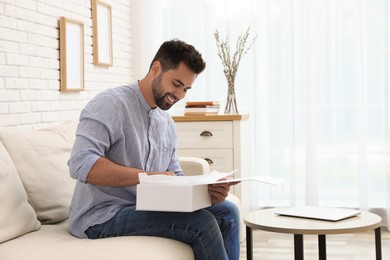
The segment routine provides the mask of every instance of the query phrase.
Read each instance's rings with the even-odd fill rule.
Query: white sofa
[[[193,252],[188,245],[174,240],[156,237],[120,237],[92,240],[76,238],[69,234],[67,227],[68,212],[75,181],[69,177],[67,164],[74,138],[77,122],[71,121],[47,128],[33,131],[5,128],[0,129],[0,259],[4,260],[25,259],[49,259],[53,260],[84,259],[163,259],[176,260],[194,259]],[[209,172],[208,166],[203,160],[185,157],[180,159],[184,171]],[[239,200],[233,196],[232,199],[239,204]]]

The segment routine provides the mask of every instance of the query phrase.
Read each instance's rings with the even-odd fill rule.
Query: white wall
[[[81,110],[87,102],[101,90],[133,81],[132,55],[132,47],[133,43],[131,21],[131,0],[103,0],[111,5],[113,20],[113,66],[107,67],[93,65],[92,38],[91,0],[0,0],[0,127],[12,126],[35,129],[69,119],[77,119]],[[68,92],[60,92],[59,29],[58,21],[60,16],[75,19],[84,23],[84,33],[85,87],[84,91],[74,93]]]

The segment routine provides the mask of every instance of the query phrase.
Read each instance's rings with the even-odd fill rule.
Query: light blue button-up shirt
[[[68,163],[71,176],[77,180],[71,205],[69,221],[69,229],[72,234],[81,238],[86,238],[85,230],[94,225],[104,223],[114,216],[117,210],[123,206],[136,204],[136,186],[120,187],[108,187],[98,186],[86,183],[87,176],[92,167],[99,158],[103,156],[118,164],[141,169],[145,171],[171,171],[183,176],[176,153],[177,144],[175,123],[167,112],[157,108],[152,110],[144,98],[136,81],[135,83],[106,90],[99,94],[87,104],[81,113],[74,146]]]

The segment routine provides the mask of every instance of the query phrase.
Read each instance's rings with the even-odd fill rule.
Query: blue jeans
[[[129,206],[121,208],[114,217],[105,223],[89,227],[85,232],[90,239],[94,239],[121,236],[155,236],[175,239],[191,246],[196,259],[203,260],[207,259],[216,260],[238,260],[240,251],[239,238],[239,233],[240,225],[238,208],[230,201],[223,202],[191,213],[169,212],[136,211],[134,206]]]

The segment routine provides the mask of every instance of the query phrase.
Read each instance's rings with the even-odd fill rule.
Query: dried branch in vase
[[[228,83],[228,92],[226,105],[224,113],[227,114],[238,114],[237,104],[236,100],[235,91],[235,80],[237,72],[240,62],[242,58],[249,50],[252,46],[257,37],[256,35],[250,43],[248,47],[245,47],[247,43],[248,38],[250,34],[250,26],[246,31],[238,37],[236,44],[236,50],[231,58],[230,51],[230,46],[228,37],[222,40],[217,29],[214,34],[218,51],[218,55],[222,62],[224,73]]]

